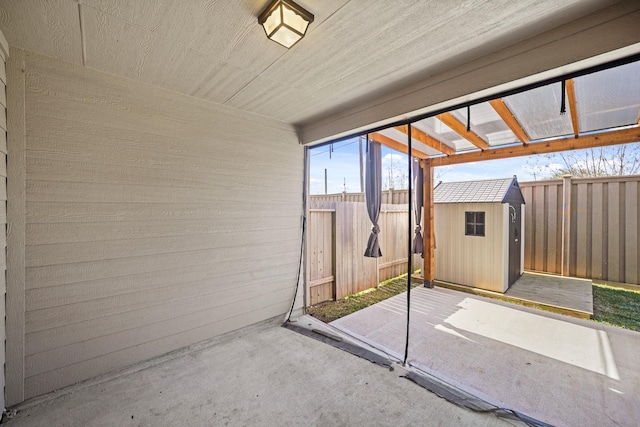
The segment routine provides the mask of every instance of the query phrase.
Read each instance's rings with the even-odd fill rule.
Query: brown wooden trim
[[[486,150],[491,149],[487,142],[482,139],[482,138],[472,131],[467,131],[466,126],[454,117],[451,113],[447,112],[436,116],[436,117],[455,132],[459,134],[463,138],[482,150]]]
[[[428,287],[433,287],[433,282],[435,275],[435,262],[434,258],[435,252],[434,223],[434,212],[433,199],[434,187],[433,183],[434,179],[432,160],[426,160],[420,161],[420,165],[423,169],[424,180],[423,189],[423,241],[424,253],[422,273],[424,281],[424,285]]]
[[[376,132],[368,135],[369,139],[373,140],[379,143],[388,147],[396,150],[405,154],[408,154],[408,148],[406,145],[399,142],[385,135]],[[421,159],[425,159],[429,157],[429,155],[414,148],[412,150],[412,156]]]
[[[453,155],[457,152],[452,148],[435,138],[434,138],[427,134],[412,126],[412,137],[417,140],[426,145],[447,155]],[[408,125],[403,125],[399,126],[396,126],[395,129],[407,135],[408,133]]]
[[[446,157],[433,158],[432,161],[433,166],[440,166],[487,160],[501,159],[505,158],[572,150],[614,145],[640,142],[640,127],[635,127],[587,135],[582,135],[577,138],[573,136],[556,139],[543,142],[532,143],[526,146],[522,145],[498,148],[482,151],[477,151]]]
[[[529,144],[530,139],[526,132],[510,110],[501,98],[490,100],[489,103],[504,122],[522,143],[525,145]]]
[[[577,137],[579,134],[579,126],[577,106],[576,99],[574,83],[574,79],[569,79],[565,81],[566,85],[566,92],[569,105],[570,109],[571,119],[574,136]]]

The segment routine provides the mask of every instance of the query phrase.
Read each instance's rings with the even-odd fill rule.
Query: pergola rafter
[[[459,135],[474,145],[482,150],[486,150],[490,149],[489,144],[485,141],[473,131],[467,131],[466,126],[454,117],[451,113],[446,112],[435,117],[442,122],[450,128]]]
[[[526,132],[522,127],[511,111],[501,98],[500,98],[489,101],[489,103],[496,112],[501,118],[504,122],[509,128],[524,145],[527,145],[530,141],[530,139]]]
[[[542,142],[532,143],[526,146],[522,145],[502,147],[489,150],[464,153],[453,156],[437,158],[432,159],[432,166],[440,166],[487,160],[502,159],[506,158],[574,150],[639,142],[640,140],[640,127],[633,127],[624,129],[609,131],[585,135],[573,136],[555,139]]]
[[[566,87],[566,94],[570,109],[571,119],[574,136],[577,138],[580,132],[579,127],[578,115],[576,97],[575,92],[574,79],[569,79],[565,81]]]
[[[369,139],[373,140],[389,148],[396,150],[405,154],[408,154],[408,150],[407,145],[403,144],[396,140],[378,132],[368,134]],[[412,156],[421,159],[427,159],[430,157],[429,154],[423,152],[417,149],[412,148]]]
[[[457,152],[452,148],[435,138],[414,127],[411,128],[412,138],[413,138],[430,147],[441,152],[442,153],[448,155],[453,155]],[[408,133],[408,125],[403,125],[399,126],[396,126],[395,129],[407,135]]]

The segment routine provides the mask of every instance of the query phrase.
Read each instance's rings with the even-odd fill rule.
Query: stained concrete
[[[124,370],[91,380],[22,404],[7,426],[183,426],[256,425],[270,426],[327,425],[335,426],[378,425],[408,426],[421,425],[490,426],[513,425],[488,413],[477,413],[455,406],[402,377],[401,369],[392,371],[305,336],[278,326],[278,321],[265,322]]]
[[[529,308],[442,288],[427,289],[419,286],[411,291],[409,363],[497,406],[515,409],[540,421],[559,426],[638,426],[640,421],[640,333],[558,314]],[[331,325],[378,347],[395,357],[403,357],[405,341],[406,309],[406,292],[331,323]]]

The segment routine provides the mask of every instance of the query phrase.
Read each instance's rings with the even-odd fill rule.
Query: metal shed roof
[[[434,190],[434,203],[494,203],[517,202],[524,203],[524,201],[516,177],[510,178],[446,183],[439,183]]]

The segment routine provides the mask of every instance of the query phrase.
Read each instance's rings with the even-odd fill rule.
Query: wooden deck
[[[589,319],[593,314],[592,280],[589,280],[529,272],[525,272],[523,276],[509,288],[505,294],[467,286],[435,280],[435,285],[474,294],[489,297],[555,312],[575,317]]]

